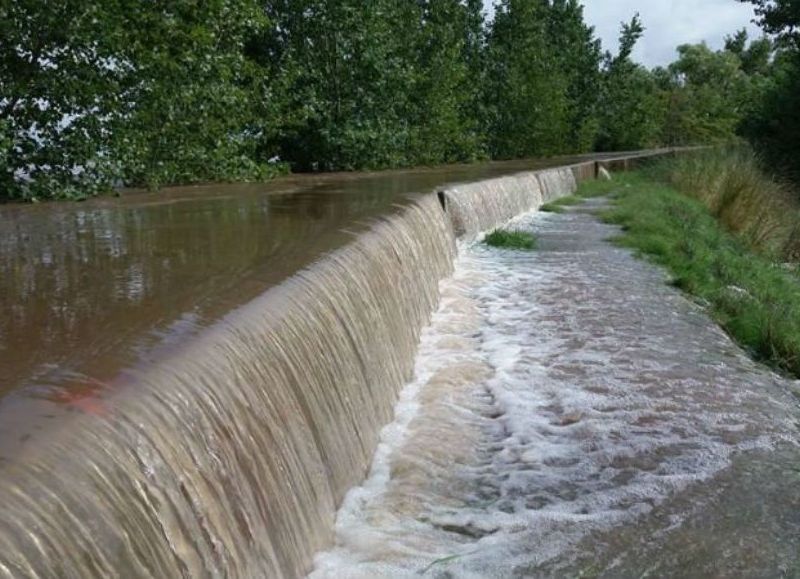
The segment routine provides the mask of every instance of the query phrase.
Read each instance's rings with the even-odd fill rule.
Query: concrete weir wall
[[[693,148],[671,148],[669,149],[663,149],[650,152],[625,154],[596,161],[595,165],[597,170],[604,169],[610,172],[616,172],[633,170],[645,163],[659,157],[670,156],[683,152],[690,152]]]
[[[579,166],[554,168],[540,171],[528,172],[472,183],[456,185],[444,191],[445,207],[457,237],[475,237],[483,231],[498,226],[519,214],[536,209],[543,204],[572,193],[576,190],[578,182],[576,175],[584,176],[590,170]]]
[[[447,212],[457,237],[473,237],[490,228],[496,227],[522,213],[538,209],[542,205],[561,197],[573,194],[582,182],[597,178],[603,169],[610,172],[625,171],[632,169],[653,158],[674,154],[673,148],[649,152],[616,156],[536,171],[532,171],[483,181],[454,185],[438,193],[440,202]]]
[[[336,511],[347,491],[365,478],[383,426],[390,421],[400,388],[411,378],[420,333],[439,303],[438,282],[452,273],[459,237],[468,239],[556,198],[574,193],[579,183],[596,176],[601,166],[617,170],[647,157],[639,155],[583,163],[460,185],[420,196],[338,250],[224,318],[178,352],[137,375],[137,386],[109,401],[113,414],[93,416],[28,455],[26,463],[2,472],[0,482],[0,577],[299,577],[309,572],[314,554],[332,543]]]

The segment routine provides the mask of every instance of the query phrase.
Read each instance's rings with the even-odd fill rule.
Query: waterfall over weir
[[[470,237],[507,221],[515,215],[537,208],[543,204],[575,191],[578,180],[594,176],[594,162],[571,167],[519,174],[476,183],[466,184],[451,188],[445,195],[450,204],[448,208],[457,235]]]
[[[236,311],[159,363],[137,373],[136,381],[105,402],[105,410],[71,422],[0,472],[0,577],[297,577],[309,572],[313,554],[331,544],[335,513],[346,492],[366,476],[382,427],[391,420],[398,392],[411,377],[419,336],[439,300],[439,282],[452,272],[457,235],[474,236],[544,202],[573,192],[578,180],[595,175],[595,162],[455,187],[440,194],[420,196],[343,247]]]

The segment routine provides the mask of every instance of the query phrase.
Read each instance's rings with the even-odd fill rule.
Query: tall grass
[[[800,285],[796,276],[777,266],[770,257],[755,251],[741,237],[730,232],[708,211],[706,200],[685,195],[672,186],[655,180],[643,173],[629,173],[615,176],[614,206],[602,216],[608,221],[622,226],[623,231],[617,242],[636,250],[671,271],[674,285],[699,298],[728,333],[757,358],[800,377]]]
[[[800,204],[790,188],[764,172],[756,155],[747,148],[712,149],[683,155],[658,163],[651,168],[651,175],[670,184],[681,192],[702,202],[724,227],[741,239],[753,249],[784,261],[800,261]]]

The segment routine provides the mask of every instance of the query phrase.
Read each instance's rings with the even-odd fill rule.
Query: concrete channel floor
[[[749,577],[800,577],[800,453],[798,449],[798,401],[791,393],[797,384],[754,362],[724,334],[701,307],[669,285],[666,273],[608,241],[619,232],[594,216],[605,200],[592,200],[563,214],[532,214],[519,218],[513,226],[536,232],[539,249],[529,253],[491,249],[478,244],[463,248],[454,279],[445,284],[443,304],[423,338],[415,381],[404,393],[395,424],[386,429],[370,479],[350,494],[337,519],[337,547],[319,556],[313,577]]]

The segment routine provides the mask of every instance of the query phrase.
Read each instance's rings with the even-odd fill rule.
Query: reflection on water
[[[370,221],[389,212],[407,193],[428,191],[446,182],[467,181],[568,161],[561,159],[552,161],[523,161],[380,173],[290,177],[264,185],[205,186],[95,200],[84,203],[37,206],[7,206],[0,208],[0,437],[0,462],[50,418],[66,412],[98,412],[103,394],[125,377],[121,369],[152,362],[222,315],[253,298],[328,251],[341,245]]]

